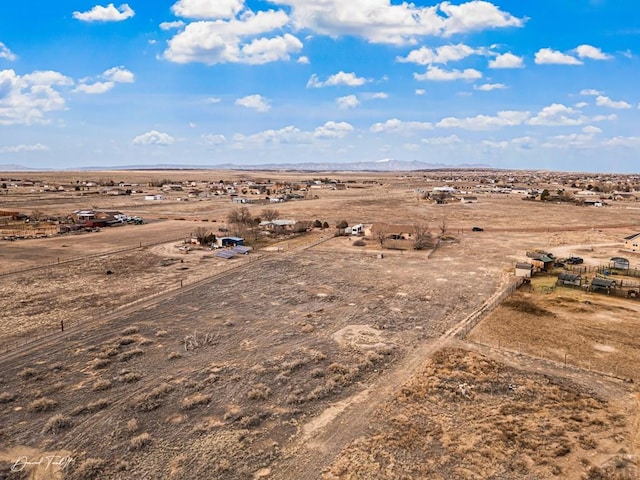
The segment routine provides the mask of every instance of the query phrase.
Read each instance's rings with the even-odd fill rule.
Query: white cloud
[[[590,125],[582,128],[582,131],[586,134],[594,135],[597,134],[602,133],[602,129],[598,128],[599,127],[591,126]]]
[[[585,96],[597,96],[602,95],[603,92],[593,89],[583,89],[582,91],[581,89],[580,95]]]
[[[579,109],[586,107],[589,105],[587,102],[579,102],[575,104],[575,107]]]
[[[97,22],[122,21],[132,17],[136,14],[127,3],[120,5],[117,9],[112,2],[105,7],[98,5],[94,6],[91,10],[85,12],[73,11],[73,18],[83,21],[90,22]]]
[[[553,64],[576,65],[582,65],[582,62],[574,57],[563,53],[558,51],[553,50],[549,48],[543,48],[538,51],[535,55],[535,64]]]
[[[503,89],[507,88],[505,84],[499,83],[488,84],[490,83],[487,84],[479,85],[480,86],[474,85],[474,90],[483,91],[489,91],[497,89]]]
[[[524,64],[523,59],[509,52],[510,53],[500,54],[494,59],[489,62],[489,68],[496,69],[502,69],[523,68]]]
[[[605,146],[616,147],[624,147],[635,148],[640,147],[640,137],[629,137],[617,136],[607,140],[603,143]]]
[[[394,118],[382,123],[375,123],[370,127],[370,131],[374,133],[390,132],[401,133],[410,133],[417,130],[433,130],[433,125],[428,122],[404,121]]]
[[[237,99],[234,104],[256,110],[260,112],[267,112],[271,107],[268,102],[265,98],[258,94],[253,94]]]
[[[66,110],[66,102],[59,90],[62,87],[73,86],[73,80],[58,72],[52,71],[37,71],[21,76],[16,74],[14,70],[0,70],[0,125],[49,123],[45,116],[48,112]]]
[[[0,147],[0,153],[17,153],[26,152],[47,151],[51,149],[49,147],[38,143],[34,145],[26,145],[24,144],[12,146],[8,146]]]
[[[219,145],[223,144],[227,142],[227,138],[224,135],[220,134],[206,134],[201,136],[201,137],[205,144],[210,145]]]
[[[367,98],[374,99],[388,99],[389,97],[390,96],[386,93],[384,92],[378,92],[371,94],[367,95],[366,94]]]
[[[593,46],[584,44],[579,46],[573,50],[580,58],[587,58],[595,60],[607,60],[613,58],[612,56],[607,54],[603,53],[601,49]]]
[[[229,19],[235,17],[244,7],[244,0],[180,0],[172,6],[171,10],[176,16],[193,19]]]
[[[160,23],[160,28],[163,30],[170,30],[177,29],[181,28],[185,26],[185,22],[178,20],[179,21],[165,22]]]
[[[427,94],[425,89],[416,89],[415,91],[415,95],[420,96]]]
[[[496,116],[478,115],[474,117],[461,118],[451,117],[444,118],[436,124],[436,127],[443,128],[459,128],[469,130],[487,130],[509,126],[517,126],[522,124],[528,120],[530,116],[530,112],[520,111],[500,111]]]
[[[308,29],[317,33],[334,37],[347,36],[357,36],[365,39],[372,43],[393,44],[397,45],[416,44],[419,38],[426,36],[447,36],[452,34],[506,27],[518,27],[523,25],[524,21],[502,11],[490,2],[473,0],[455,7],[448,2],[443,2],[435,6],[417,7],[412,3],[405,2],[393,6],[389,0],[302,0],[271,0],[274,4],[290,6],[294,26],[299,29]]]
[[[422,143],[430,145],[449,145],[458,144],[462,142],[460,138],[456,135],[451,135],[444,137],[439,137],[423,138],[421,141]]]
[[[247,136],[242,134],[235,134],[233,138],[236,148],[242,146],[241,144],[247,143],[258,144],[295,144],[310,143],[310,134],[303,132],[295,126],[288,126],[278,130],[270,129]]]
[[[419,49],[411,51],[406,57],[397,57],[396,60],[401,63],[412,63],[420,65],[443,64],[453,61],[458,61],[475,54],[482,54],[485,52],[481,49],[475,49],[462,43],[455,45],[446,45],[433,49],[424,46]]]
[[[340,109],[346,109],[355,108],[360,105],[360,101],[356,95],[350,95],[337,98],[336,101]]]
[[[302,64],[309,64],[310,62],[309,58],[306,56],[301,56],[297,59],[297,63]]]
[[[285,12],[269,10],[255,13],[247,11],[238,19],[210,21],[198,21],[189,24],[168,42],[168,47],[163,54],[164,58],[177,63],[199,62],[209,65],[228,63],[263,64],[276,61],[289,61],[291,55],[300,52],[303,46],[299,39],[288,33],[270,38],[259,36],[287,26],[289,19]]]
[[[17,59],[17,57],[4,43],[0,42],[0,59],[5,59],[9,61],[13,61]]]
[[[350,124],[346,122],[340,122],[328,121],[323,125],[315,129],[313,133],[314,137],[319,139],[342,138],[354,130],[354,127]]]
[[[429,66],[424,74],[420,74],[414,73],[414,78],[420,81],[424,80],[437,81],[453,81],[461,79],[466,80],[474,80],[482,78],[482,73],[477,70],[470,68],[463,70],[459,70],[455,69],[448,71],[435,66]]]
[[[221,98],[215,97],[210,97],[205,100],[205,103],[212,104],[216,104],[221,102]]]
[[[542,126],[577,126],[595,122],[616,120],[617,116],[615,114],[609,115],[599,115],[591,117],[585,116],[580,111],[561,104],[554,103],[552,105],[545,107],[535,116],[530,119],[528,123],[531,125]]]
[[[119,67],[114,67],[107,70],[102,74],[104,78],[113,82],[120,83],[132,83],[135,81],[135,77],[133,73],[122,66],[117,66]]]
[[[480,143],[485,146],[490,148],[499,149],[507,149],[509,146],[509,142],[505,141],[495,142],[497,141],[489,140],[484,140]]]
[[[584,148],[594,146],[593,136],[588,134],[572,133],[573,134],[559,135],[552,137],[546,142],[542,144],[543,147],[548,148],[556,148],[560,149],[575,148]]]
[[[175,139],[167,133],[159,132],[155,130],[150,131],[135,137],[132,142],[133,144],[140,145],[161,145],[165,146],[174,143]]]
[[[82,83],[78,84],[76,88],[73,91],[75,92],[89,94],[103,94],[109,91],[114,88],[115,84],[116,83],[108,81],[110,82],[96,82],[92,84]]]
[[[600,96],[596,97],[596,105],[602,107],[617,109],[628,109],[632,108],[632,105],[624,101],[615,101],[606,96]]]
[[[364,85],[367,81],[365,78],[359,77],[353,72],[347,73],[341,71],[331,76],[324,82],[319,80],[317,75],[313,74],[309,79],[307,83],[307,88],[320,88],[330,86],[348,86],[352,87]]]

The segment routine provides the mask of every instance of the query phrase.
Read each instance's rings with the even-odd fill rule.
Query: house
[[[557,285],[568,286],[575,286],[580,287],[582,282],[581,276],[580,275],[567,272],[563,272],[558,275]]]
[[[637,234],[634,234],[624,238],[624,248],[633,252],[637,252],[640,251],[640,233],[635,233]]]
[[[553,259],[547,253],[537,252],[527,252],[526,256],[531,259],[531,264],[539,270],[544,271],[548,271],[552,267],[553,263]]]
[[[592,281],[589,289],[593,292],[600,291],[609,294],[611,290],[616,287],[616,281],[608,279],[596,277]]]
[[[79,223],[83,223],[89,220],[92,220],[96,218],[96,212],[92,210],[76,210],[71,213],[71,217],[74,222]]]
[[[610,260],[610,266],[611,268],[627,270],[630,268],[630,263],[628,259],[621,257],[612,257]]]
[[[357,224],[350,227],[347,227],[347,229],[345,229],[345,233],[353,235],[363,235],[364,233],[365,228],[364,224]]]
[[[217,246],[222,248],[227,247],[234,247],[239,245],[242,246],[244,241],[244,239],[240,237],[217,237],[216,242]]]
[[[263,229],[277,232],[288,231],[293,230],[297,220],[279,219],[270,221],[266,220],[260,222],[259,227]]]
[[[523,262],[518,262],[515,266],[515,276],[518,277],[528,278],[532,277],[533,273],[533,266],[531,263]]]

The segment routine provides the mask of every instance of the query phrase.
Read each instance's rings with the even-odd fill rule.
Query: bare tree
[[[307,231],[312,226],[312,222],[310,221],[297,221],[293,227],[293,232],[296,233],[303,233]]]
[[[445,216],[443,214],[439,228],[440,232],[442,237],[446,232],[447,230],[447,220]]]
[[[376,224],[372,229],[372,237],[379,243],[381,247],[384,247],[387,238],[387,234],[383,224]]]
[[[200,245],[210,245],[215,242],[216,238],[215,234],[214,234],[209,230],[205,227],[197,227],[195,231],[194,230],[194,235]]]
[[[413,246],[415,250],[421,250],[432,247],[434,242],[430,232],[428,226],[424,224],[414,224],[414,233]]]
[[[271,221],[276,220],[280,218],[280,214],[278,210],[274,209],[263,209],[260,214],[260,218],[263,220],[267,221]]]
[[[249,209],[246,207],[240,207],[230,211],[227,217],[227,220],[230,225],[232,225],[236,233],[240,234],[245,233],[250,230],[254,223],[254,220],[251,216]]]

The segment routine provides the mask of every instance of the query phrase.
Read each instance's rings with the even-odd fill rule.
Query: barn
[[[610,268],[620,269],[627,270],[630,268],[630,263],[628,259],[621,257],[612,257],[610,260]]]
[[[533,271],[533,266],[531,263],[523,262],[518,262],[515,266],[515,276],[517,277],[528,278],[532,277]]]
[[[593,292],[605,292],[609,295],[610,291],[616,287],[616,282],[615,280],[600,278],[598,277],[593,279],[590,286],[590,290]]]
[[[568,272],[563,272],[558,275],[557,285],[566,286],[575,286],[580,287],[582,282],[581,276],[577,274],[573,274]]]

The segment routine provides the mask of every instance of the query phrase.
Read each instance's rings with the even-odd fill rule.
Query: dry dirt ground
[[[639,303],[597,303],[591,294],[591,304],[521,290],[472,331],[470,341],[450,341],[450,332],[503,286],[514,264],[530,249],[613,244],[613,250],[635,221],[625,208],[596,209],[532,203],[500,196],[481,198],[479,204],[434,206],[419,201],[413,190],[420,182],[387,175],[379,178],[381,185],[344,191],[319,191],[320,198],[278,205],[282,217],[306,220],[428,223],[434,233],[444,218],[452,239],[433,252],[385,251],[382,259],[375,241],[357,248],[349,238],[333,238],[321,231],[228,261],[212,258],[210,250],[180,254],[174,241],[139,249],[136,245],[187,235],[198,225],[220,226],[232,206],[228,199],[131,206],[152,223],[81,235],[1,244],[0,255],[4,272],[55,260],[62,251],[86,257],[78,262],[0,276],[0,340],[12,350],[0,354],[0,478],[114,479],[118,478],[235,479],[398,478],[539,479],[546,478],[637,479],[640,426],[636,385],[600,374],[578,360],[564,367],[563,337],[578,359],[589,353],[615,359],[619,376],[633,377],[631,369],[639,349],[614,331],[619,327],[630,338],[637,336],[632,311]],[[39,341],[16,348],[16,339],[57,328],[60,320],[77,325]],[[37,204],[38,209],[83,208],[76,198]],[[540,302],[548,314],[533,316],[512,306]],[[34,462],[53,454],[57,461],[10,470],[17,460]],[[575,309],[585,307],[595,315],[583,319]],[[115,254],[100,253],[126,246],[132,250]],[[486,232],[470,233],[473,224],[485,227]],[[265,207],[249,206],[256,216]]]

